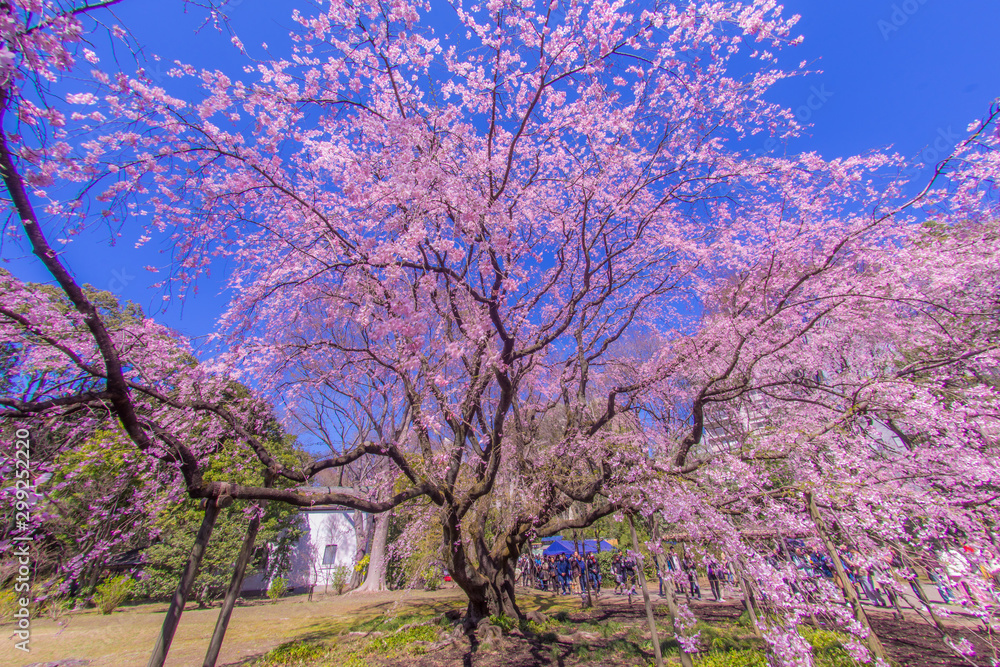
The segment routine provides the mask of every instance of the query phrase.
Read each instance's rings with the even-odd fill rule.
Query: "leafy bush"
[[[432,642],[438,638],[438,629],[432,625],[421,625],[411,627],[373,639],[372,641],[354,651],[338,662],[338,667],[368,667],[372,662],[366,658],[372,655],[399,651],[405,649],[415,642]],[[415,646],[412,653],[421,653],[425,651],[421,648]]]
[[[853,667],[858,664],[850,655],[844,647],[844,642],[850,639],[847,635],[829,630],[816,628],[802,627],[798,632],[813,646],[817,667]]]
[[[338,594],[342,594],[348,583],[349,579],[349,568],[346,566],[338,566],[333,569],[332,584],[334,589]]]
[[[613,583],[612,562],[616,553],[620,553],[617,550],[611,551],[612,550],[604,551],[603,550],[596,554],[599,570],[605,581]]]
[[[320,645],[300,642],[291,642],[281,645],[267,653],[260,664],[260,667],[300,667],[310,666],[317,660],[321,658],[327,653],[327,649]]]
[[[103,615],[110,614],[127,599],[132,595],[136,585],[136,581],[126,574],[109,578],[97,586],[96,591],[92,598],[93,602]]]
[[[271,582],[267,592],[268,598],[273,601],[275,601],[284,595],[288,590],[287,581],[282,577],[276,577]]]
[[[492,624],[500,628],[504,634],[509,634],[509,632],[518,626],[518,622],[515,620],[503,614],[491,615],[488,620]]]
[[[424,582],[424,590],[431,591],[439,590],[443,583],[443,577],[438,567],[428,567],[420,574]]]
[[[833,631],[817,628],[801,627],[799,631],[803,638],[810,643],[817,652],[825,652],[835,649],[843,649],[843,641],[848,638],[844,635]]]

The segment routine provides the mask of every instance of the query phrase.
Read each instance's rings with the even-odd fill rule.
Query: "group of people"
[[[945,604],[967,604],[971,599],[993,604],[979,580],[998,579],[998,573],[987,573],[984,569],[981,577],[969,576],[971,571],[965,558],[955,550],[941,552],[937,558],[926,556],[918,560],[908,557],[906,563],[898,551],[893,551],[884,561],[865,565],[857,549],[842,545],[836,550],[845,575],[858,594],[876,607],[899,607],[896,592],[901,585],[908,585],[918,600],[925,604],[930,602],[914,568],[919,564]],[[789,560],[799,573],[799,580],[825,579],[832,580],[843,590],[845,584],[837,574],[835,565],[829,555],[808,550],[801,546],[783,550],[779,546],[772,555],[772,562]],[[793,590],[798,590],[794,583],[789,582]]]
[[[808,583],[821,579],[831,580],[843,590],[849,585],[872,605],[899,609],[898,590],[908,584],[920,602],[930,603],[917,575],[916,565],[923,569],[945,603],[967,604],[971,599],[996,604],[987,590],[1000,588],[1000,565],[988,573],[984,566],[972,567],[969,560],[955,550],[941,552],[937,558],[928,557],[918,563],[895,552],[883,562],[866,562],[854,548],[845,546],[838,547],[837,554],[847,581],[843,581],[831,556],[823,551],[807,549],[805,543],[797,540],[778,545],[768,558],[773,566],[790,563],[799,575],[787,582],[795,593],[810,596],[816,589]],[[523,555],[518,563],[517,575],[522,585],[565,595],[589,592],[600,595],[605,575],[610,575],[615,583],[614,594],[635,596],[638,566],[633,556],[616,549],[610,559],[602,558],[606,573],[595,554],[544,556]],[[741,587],[735,563],[709,555],[696,560],[689,549],[680,555],[671,547],[662,557],[656,560],[660,596],[666,595],[665,580],[669,577],[678,584],[678,592],[693,599],[702,600],[701,582],[702,572],[710,585],[712,600],[725,603],[726,586],[735,591]],[[660,572],[661,564],[667,572]]]
[[[595,554],[580,555],[576,553],[571,555],[539,556],[523,555],[518,563],[516,574],[522,586],[563,594],[579,594],[586,591],[588,582],[590,592],[600,595],[605,575]],[[609,562],[610,574],[615,583],[614,594],[628,596],[630,601],[637,592],[637,565],[633,556],[616,549]],[[664,559],[667,570],[683,572],[687,575],[688,587],[680,592],[700,601],[702,596],[699,580],[699,564],[689,555],[682,558],[671,548]],[[707,556],[701,565],[705,571],[714,600],[724,602],[724,585],[733,585],[735,581],[734,568],[731,563],[724,563]],[[657,570],[660,596],[664,595],[664,575]]]
[[[596,558],[592,553],[584,556],[560,554],[555,556],[522,556],[518,563],[518,575],[521,585],[565,595],[586,592],[589,583],[589,590],[599,595],[603,578]]]
[[[699,582],[699,565],[691,555],[687,554],[682,557],[671,547],[665,555],[664,562],[669,573],[679,572],[686,576],[688,586],[686,591],[682,585],[680,592],[687,595],[693,599],[702,600],[702,594]],[[724,585],[734,586],[735,582],[735,567],[730,561],[721,561],[713,557],[708,556],[703,559],[702,567],[708,580],[713,598],[717,602],[725,602]],[[659,595],[664,596],[664,573],[658,571],[659,587]]]

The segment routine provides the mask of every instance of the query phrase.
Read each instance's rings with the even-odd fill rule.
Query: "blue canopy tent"
[[[564,540],[557,540],[552,542],[542,553],[546,556],[565,555],[571,555],[576,551],[572,543]]]
[[[583,540],[583,549],[585,554],[600,552],[612,551],[616,548],[606,541],[602,540],[598,544],[596,540]]]
[[[577,547],[573,540],[555,540],[543,551],[543,555],[549,556],[560,555],[571,555],[577,552]],[[614,546],[603,540],[599,543],[599,548],[596,540],[581,540],[578,542],[584,554],[600,552],[609,552],[614,550]]]

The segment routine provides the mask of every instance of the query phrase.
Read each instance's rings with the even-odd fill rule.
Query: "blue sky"
[[[786,146],[770,143],[757,148],[773,153],[815,151],[830,159],[888,147],[910,157],[922,154],[924,162],[935,163],[963,136],[969,123],[985,114],[991,102],[1000,96],[1000,67],[996,52],[995,30],[1000,24],[1000,2],[989,0],[841,0],[834,2],[787,0],[786,12],[803,16],[796,30],[805,36],[804,44],[785,53],[789,62],[805,61],[820,73],[779,84],[772,98],[796,110],[800,118],[813,124],[806,134]],[[141,269],[148,264],[164,264],[165,258],[155,256],[156,245],[137,251],[132,245],[140,230],[126,227],[124,238],[112,248],[98,231],[78,237],[66,250],[66,258],[78,279],[137,302],[163,322],[196,340],[209,332],[224,303],[220,290],[225,267],[215,267],[215,273],[186,303],[162,301],[161,293],[148,288],[158,278]],[[242,64],[228,38],[207,26],[196,32],[202,20],[195,10],[185,13],[180,0],[126,0],[115,12],[149,54],[159,54],[168,62],[175,59],[237,73]],[[229,4],[232,25],[253,55],[262,56],[261,41],[279,47],[292,23],[289,17],[296,3],[261,0],[235,0]],[[7,244],[2,249],[7,268],[27,280],[48,280],[34,263],[15,259],[21,253]]]

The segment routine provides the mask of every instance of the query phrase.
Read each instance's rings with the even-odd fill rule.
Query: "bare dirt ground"
[[[464,641],[431,648],[425,652],[391,651],[369,655],[350,663],[386,667],[531,667],[537,665],[611,667],[652,664],[652,650],[640,596],[629,605],[625,597],[605,595],[596,608],[581,611],[579,598],[522,590],[520,600],[523,611],[540,611],[550,616],[563,612],[564,623],[552,633],[539,634],[515,632],[486,646]],[[352,646],[371,639],[363,632],[348,632],[369,620],[416,616],[429,619],[464,607],[461,592],[454,588],[431,592],[407,592],[321,597],[309,603],[304,596],[289,597],[276,603],[260,601],[236,607],[218,665],[246,667],[261,663],[270,650],[290,642],[332,647],[326,657],[315,662],[273,663],[329,667],[345,664],[350,653],[337,653],[337,646]],[[0,642],[0,665],[62,667],[128,667],[145,665],[166,611],[165,603],[130,606],[105,617],[94,611],[72,613],[56,622],[43,618],[32,620],[31,654],[13,650],[13,640]],[[903,667],[968,667],[969,663],[946,651],[936,631],[911,613],[899,622],[887,611],[867,609],[891,659]],[[198,610],[191,608],[184,613],[166,665],[173,667],[200,666],[219,609]],[[726,641],[739,644],[736,648],[760,646],[749,630],[736,627],[743,609],[739,600],[722,603],[693,601],[692,608],[700,622],[727,628]],[[958,619],[947,622],[954,632],[975,642],[980,665],[989,651]],[[12,630],[5,625],[0,630],[6,637]]]

